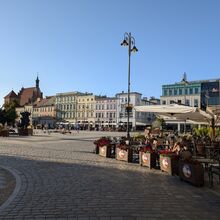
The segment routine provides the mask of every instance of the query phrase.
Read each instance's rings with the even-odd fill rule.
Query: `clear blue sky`
[[[155,96],[159,98],[162,84],[167,84],[180,81],[183,73],[186,72],[189,80],[220,78],[220,1],[215,0],[132,0],[0,0],[0,104],[2,104],[4,96],[13,88],[16,93],[22,86],[27,87],[34,86],[36,77],[39,72],[41,90],[47,95],[54,95],[59,92],[79,91],[111,96],[118,92],[127,90],[128,55],[127,49],[120,46],[125,32],[131,32],[136,40],[136,45],[139,51],[131,56],[131,90],[140,92],[145,96]]]

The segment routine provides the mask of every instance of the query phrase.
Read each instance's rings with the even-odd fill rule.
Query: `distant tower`
[[[182,81],[186,82],[187,80],[187,76],[186,72],[184,72]]]
[[[36,84],[36,88],[40,89],[39,88],[39,79],[37,75]]]

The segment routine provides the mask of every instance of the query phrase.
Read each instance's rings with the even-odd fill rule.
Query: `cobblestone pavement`
[[[6,179],[2,172],[0,172],[0,189],[1,189],[5,188],[6,184]]]
[[[178,177],[170,176],[157,170],[152,170],[142,167],[137,164],[132,164],[101,157],[92,153],[93,148],[93,144],[91,140],[98,136],[103,136],[103,133],[91,132],[81,132],[68,135],[55,134],[47,135],[38,134],[32,137],[17,137],[1,138],[0,147],[0,165],[9,167],[15,171],[20,177],[21,181],[21,187],[16,197],[4,210],[0,212],[0,219],[66,219],[89,220],[95,219],[106,220],[127,220],[162,219],[220,219],[220,196],[205,187],[201,188],[194,187],[189,184],[180,181]],[[116,133],[109,133],[113,135]]]

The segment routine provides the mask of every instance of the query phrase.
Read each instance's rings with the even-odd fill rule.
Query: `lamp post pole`
[[[132,109],[130,105],[130,64],[131,52],[137,52],[138,50],[135,45],[135,39],[131,34],[126,32],[124,35],[124,39],[122,43],[121,42],[121,46],[128,46],[128,94],[127,98],[128,96],[126,111],[127,109],[127,139],[130,140],[130,133],[129,118],[131,109]]]
[[[184,85],[184,104],[186,107],[186,86],[189,84],[185,77],[186,75],[186,73],[184,73],[184,77],[182,81],[181,81]],[[186,119],[184,122],[184,135],[186,132]]]

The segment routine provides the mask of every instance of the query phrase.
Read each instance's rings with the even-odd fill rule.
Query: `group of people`
[[[184,142],[184,141],[179,138],[178,137],[174,132],[169,132],[169,134],[163,135],[162,133],[158,133],[156,137],[154,136],[156,135],[152,135],[149,129],[145,129],[145,137],[146,139],[145,144],[153,150],[158,151],[162,150],[166,150],[175,154],[180,155],[184,152],[188,151],[189,153],[189,149],[188,147]]]

